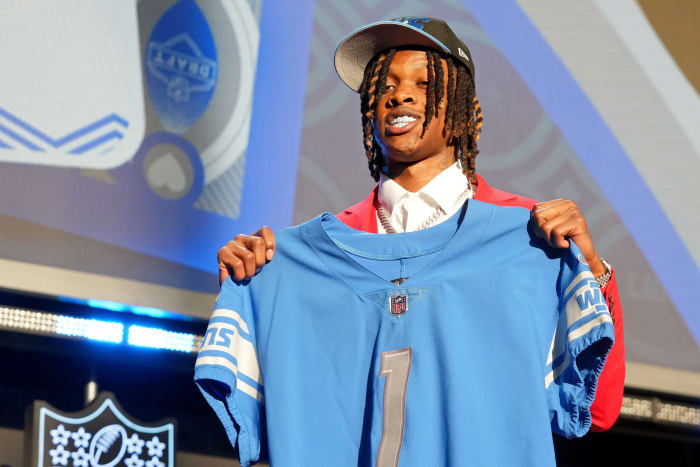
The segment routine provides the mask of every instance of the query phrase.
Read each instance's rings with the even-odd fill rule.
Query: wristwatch
[[[601,258],[601,261],[607,270],[603,274],[596,276],[594,276],[596,281],[598,285],[601,289],[605,286],[612,276],[613,269],[611,265],[606,260]]]

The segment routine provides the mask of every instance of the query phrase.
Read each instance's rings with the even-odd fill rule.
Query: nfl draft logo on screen
[[[147,61],[148,71],[153,78],[162,84],[164,92],[162,97],[157,93],[156,84],[151,84],[152,103],[161,117],[161,121],[179,132],[190,127],[195,122],[190,122],[189,113],[195,113],[194,121],[196,121],[206,108],[212,96],[217,76],[217,62],[204,56],[198,44],[187,34],[179,34],[163,43],[153,41],[148,44]],[[197,103],[200,108],[188,109],[185,104],[191,102],[202,101]],[[207,93],[199,99],[196,99],[198,93]]]
[[[192,1],[180,1],[165,11],[154,26],[145,49],[146,84],[150,101],[161,123],[167,131],[182,135],[197,123],[209,106],[217,84],[218,74],[218,66],[216,44],[212,30],[202,10]],[[186,24],[179,19],[187,16]]]
[[[45,466],[108,467],[118,466],[137,467],[173,467],[174,463],[176,422],[169,419],[153,423],[138,422],[124,413],[112,393],[102,392],[91,405],[82,411],[70,413],[57,410],[44,401],[35,401],[26,431],[27,442],[26,465],[41,467]]]

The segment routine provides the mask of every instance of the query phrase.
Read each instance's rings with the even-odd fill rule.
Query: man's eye
[[[428,86],[429,82],[426,80],[424,81],[422,81],[418,82],[418,85],[421,86]]]

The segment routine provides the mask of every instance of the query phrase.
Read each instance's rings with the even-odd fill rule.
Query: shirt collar
[[[423,197],[427,197],[440,206],[444,211],[448,211],[452,207],[456,200],[469,185],[467,178],[462,172],[461,168],[461,164],[457,161],[437,175],[427,184],[418,191]],[[378,195],[379,202],[391,213],[398,202],[410,193],[395,181],[381,172],[380,177]]]

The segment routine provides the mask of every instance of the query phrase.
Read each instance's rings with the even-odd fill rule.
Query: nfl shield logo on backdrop
[[[70,413],[57,410],[44,401],[35,401],[26,432],[28,439],[26,457],[28,461],[27,465],[41,467],[45,466],[110,467],[116,466],[141,467],[166,467],[174,466],[175,440],[176,425],[174,420],[168,419],[153,423],[138,422],[125,414],[112,394],[105,392],[100,394],[90,406],[81,411]]]
[[[390,312],[392,315],[399,316],[404,313],[407,309],[407,295],[399,294],[390,298]]]

